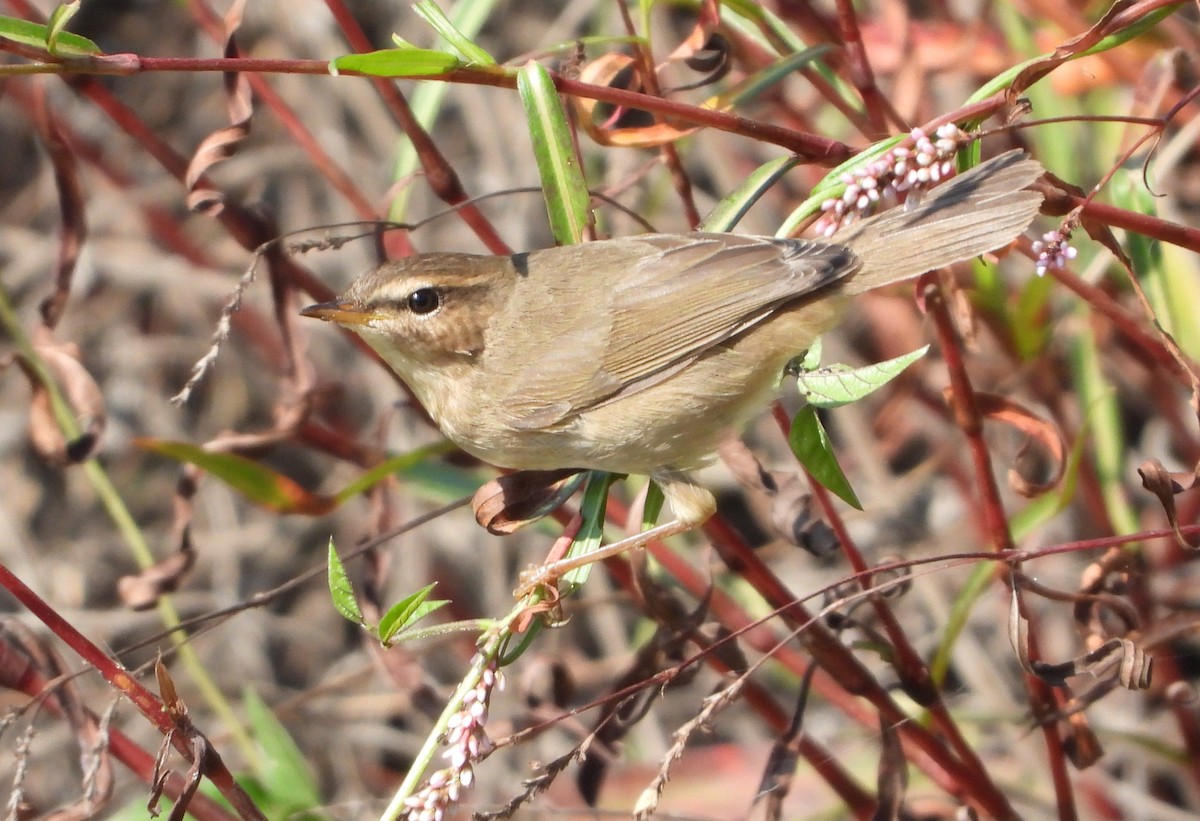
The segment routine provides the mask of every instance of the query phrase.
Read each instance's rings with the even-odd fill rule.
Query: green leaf
[[[413,4],[413,11],[434,29],[451,48],[458,52],[468,65],[496,65],[496,59],[459,30],[436,3],[431,0],[422,0]]]
[[[841,196],[846,188],[845,176],[864,166],[906,139],[908,135],[900,135],[887,138],[871,145],[832,170],[810,191],[809,197],[793,210],[777,230],[775,236],[784,237],[794,234],[802,223],[811,216],[817,213],[825,200]]]
[[[983,561],[973,568],[966,582],[961,588],[955,598],[940,641],[930,667],[931,678],[940,685],[944,683],[950,666],[953,647],[962,633],[968,625],[968,619],[975,605],[990,586],[995,574],[995,567],[989,562]]]
[[[756,42],[765,50],[785,55],[803,52],[808,46],[793,27],[776,16],[761,3],[754,0],[722,0],[722,24],[730,27],[751,41]],[[820,59],[813,65],[816,71],[841,99],[842,106],[862,114],[866,111],[858,91]]]
[[[357,54],[344,55],[331,61],[329,65],[330,73],[335,75],[344,70],[353,71],[372,76],[389,77],[412,77],[440,75],[463,66],[462,61],[453,54],[436,50],[412,48],[397,48]]]
[[[338,504],[363,493],[381,481],[393,475],[409,472],[418,465],[433,457],[455,452],[458,447],[448,441],[443,441],[392,457],[366,471],[334,496]]]
[[[1028,361],[1041,354],[1053,335],[1053,325],[1046,320],[1049,315],[1048,304],[1056,289],[1056,284],[1052,277],[1031,277],[1021,289],[1017,301],[1011,312],[1011,323],[1010,328],[1015,348],[1022,359]]]
[[[320,807],[321,799],[313,777],[301,752],[288,732],[254,690],[248,686],[244,692],[244,704],[248,721],[265,756],[258,768],[260,783],[269,797],[274,810],[273,817],[293,817],[295,813]]]
[[[53,40],[53,50],[51,46],[51,31],[50,27],[14,17],[0,16],[0,38],[5,39],[40,49],[44,49],[61,57],[102,55],[100,47],[90,39],[65,31],[58,31]]]
[[[823,350],[823,346],[822,339],[819,337],[811,343],[809,348],[798,358],[797,365],[801,372],[811,372],[817,370],[821,361]]]
[[[137,439],[134,443],[145,449],[200,468],[240,493],[253,502],[280,513],[289,514],[322,515],[331,511],[338,504],[335,498],[309,492],[292,480],[258,463],[237,454],[208,451],[191,443],[149,439]]]
[[[381,619],[378,628],[378,636],[382,643],[389,646],[397,634],[406,630],[421,619],[449,603],[449,600],[427,600],[436,585],[436,582],[428,585],[399,601],[388,610]]]
[[[450,85],[446,83],[421,83],[415,90],[409,100],[413,115],[425,130],[433,129]],[[456,2],[448,14],[456,30],[468,38],[477,34],[488,19],[498,0],[470,0],[470,2]],[[409,179],[420,166],[420,160],[412,141],[403,136],[398,142],[392,180],[399,181]],[[399,186],[389,208],[388,219],[395,222],[406,222],[408,203],[415,186]],[[413,47],[393,34],[398,46]]]
[[[618,476],[600,471],[591,471],[588,475],[587,483],[580,504],[580,513],[583,523],[568,552],[568,557],[586,556],[599,548],[603,538],[603,530],[607,508],[608,489]],[[585,583],[592,569],[592,564],[586,564],[564,574],[562,578],[564,592],[573,590]]]
[[[1176,341],[1186,354],[1193,359],[1200,357],[1200,324],[1196,320],[1196,307],[1200,302],[1200,261],[1193,252],[1170,243],[1161,243],[1135,231],[1127,231],[1124,245],[1138,277],[1142,282],[1157,321]],[[1115,205],[1137,213],[1158,216],[1157,201],[1142,181],[1140,169],[1124,169],[1113,178],[1109,191]]]
[[[588,222],[590,195],[578,163],[570,130],[558,93],[547,70],[538,63],[530,62],[519,70],[518,77],[518,90],[526,115],[553,233],[559,244],[567,245],[581,241]]]
[[[647,488],[645,500],[643,505],[642,526],[643,531],[649,529],[655,525],[657,521],[665,502],[665,496],[660,486],[652,480]]]
[[[336,610],[346,619],[357,624],[365,626],[365,620],[356,599],[352,584],[337,552],[333,539],[331,537],[328,545],[328,584],[333,604]]]
[[[838,463],[827,434],[817,415],[817,409],[811,405],[806,405],[797,414],[793,421],[789,437],[789,443],[794,454],[811,476],[823,486],[852,506],[861,510],[862,506]]]
[[[802,373],[797,379],[797,389],[809,404],[821,408],[832,408],[851,403],[865,397],[896,377],[909,365],[924,355],[930,347],[926,345],[920,349],[887,361],[859,368],[852,368],[842,365],[836,365],[809,373]]]
[[[798,164],[798,158],[791,156],[771,160],[758,168],[733,192],[722,199],[717,205],[702,221],[698,227],[699,231],[727,232],[731,230],[766,191],[782,178],[786,173]]]
[[[57,54],[59,40],[65,32],[65,26],[79,10],[80,0],[58,5],[53,12],[48,22],[47,50],[52,54]]]
[[[826,44],[808,47],[784,57],[772,64],[754,73],[705,105],[722,110],[743,108],[752,103],[768,88],[793,74],[798,70],[818,60],[825,54],[832,51],[832,47]]]

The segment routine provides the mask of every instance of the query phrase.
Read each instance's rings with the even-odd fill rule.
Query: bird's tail
[[[898,207],[861,221],[832,238],[834,242],[849,246],[864,263],[859,272],[845,283],[844,291],[852,295],[896,282],[994,250],[1009,243],[1029,226],[1043,201],[1040,193],[1025,189],[1044,172],[1042,166],[1017,149],[991,159],[932,189],[915,207]]]

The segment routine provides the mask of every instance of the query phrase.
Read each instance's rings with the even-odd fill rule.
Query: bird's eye
[[[431,287],[424,287],[416,290],[407,297],[407,307],[415,314],[422,315],[431,313],[440,307],[440,296],[437,290]]]

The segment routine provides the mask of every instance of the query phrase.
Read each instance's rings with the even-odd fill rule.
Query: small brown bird
[[[848,297],[997,249],[1024,232],[1039,209],[1041,195],[1025,188],[1043,173],[1040,164],[1013,150],[934,188],[914,207],[894,209],[856,223],[829,242],[717,234],[650,234],[504,256],[434,253],[388,262],[359,278],[341,298],[304,309],[303,315],[334,321],[358,333],[409,386],[445,434],[465,450],[494,465],[515,469],[585,468],[648,475],[659,483],[681,526],[698,525],[716,509],[713,497],[685,473],[703,463],[722,441],[772,400],[786,363],[839,320]]]

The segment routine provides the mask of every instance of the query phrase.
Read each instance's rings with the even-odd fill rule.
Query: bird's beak
[[[326,302],[311,305],[303,309],[300,313],[304,316],[335,322],[339,324],[352,326],[365,325],[375,318],[376,314],[364,310],[353,302],[340,300]]]

